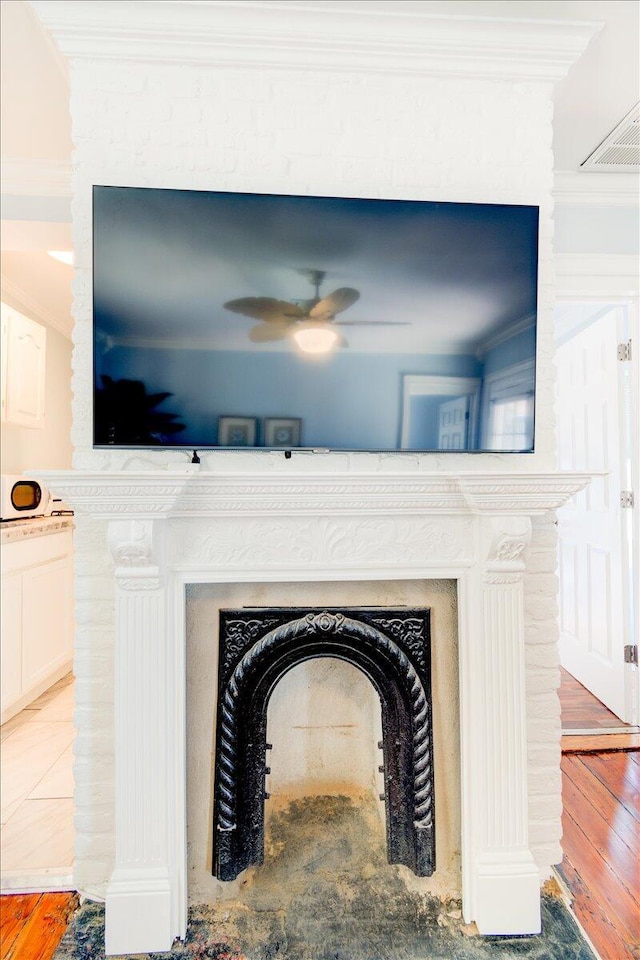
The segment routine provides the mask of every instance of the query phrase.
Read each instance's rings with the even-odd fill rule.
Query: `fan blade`
[[[252,327],[249,333],[250,340],[257,343],[275,341],[286,338],[295,321],[288,321],[284,320],[282,321],[264,322]]]
[[[346,309],[358,300],[360,295],[358,290],[346,287],[337,289],[330,294],[319,301],[309,312],[309,316],[314,319],[330,319],[336,314]]]
[[[303,311],[295,304],[267,297],[247,297],[226,302],[223,306],[230,311],[264,321],[282,322],[289,318],[293,320],[304,316]]]
[[[336,326],[407,326],[412,324],[410,322],[382,321],[350,321],[335,321]]]

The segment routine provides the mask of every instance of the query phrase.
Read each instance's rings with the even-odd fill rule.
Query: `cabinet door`
[[[1,654],[1,708],[3,713],[17,701],[22,694],[21,675],[22,618],[22,575],[17,573],[2,577],[2,600],[0,646]]]
[[[43,429],[44,424],[46,342],[46,328],[2,303],[2,322],[5,357],[3,364],[3,418],[8,422],[27,427]]]
[[[22,679],[23,691],[27,691],[72,657],[72,613],[71,608],[72,564],[69,558],[62,558],[25,571],[23,575],[23,602],[22,606],[23,630]]]

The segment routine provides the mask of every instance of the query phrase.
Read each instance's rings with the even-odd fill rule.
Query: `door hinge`
[[[624,662],[627,663],[638,665],[638,645],[625,645],[624,648]]]
[[[633,491],[625,491],[620,492],[620,504],[621,508],[634,508],[634,495]]]
[[[628,341],[618,343],[617,348],[617,359],[620,361],[631,361],[632,357],[632,342],[630,338]]]

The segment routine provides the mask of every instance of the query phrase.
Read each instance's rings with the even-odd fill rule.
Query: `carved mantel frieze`
[[[392,566],[426,562],[442,565],[470,562],[473,554],[472,519],[463,515],[450,517],[434,516],[364,516],[343,515],[323,517],[251,517],[168,520],[171,561],[174,565],[213,569],[264,568],[307,568]]]

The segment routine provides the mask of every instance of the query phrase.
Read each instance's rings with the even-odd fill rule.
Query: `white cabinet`
[[[19,701],[22,691],[21,666],[22,596],[22,573],[15,573],[2,577],[2,599],[0,644],[1,652],[1,672],[2,710],[8,705]]]
[[[2,420],[24,427],[43,429],[44,424],[46,346],[46,328],[2,303],[1,310],[2,338]]]
[[[5,721],[22,709],[71,669],[73,649],[72,569],[72,534],[70,528],[56,532],[2,544],[2,632],[0,637],[2,674],[1,679],[1,723]]]

